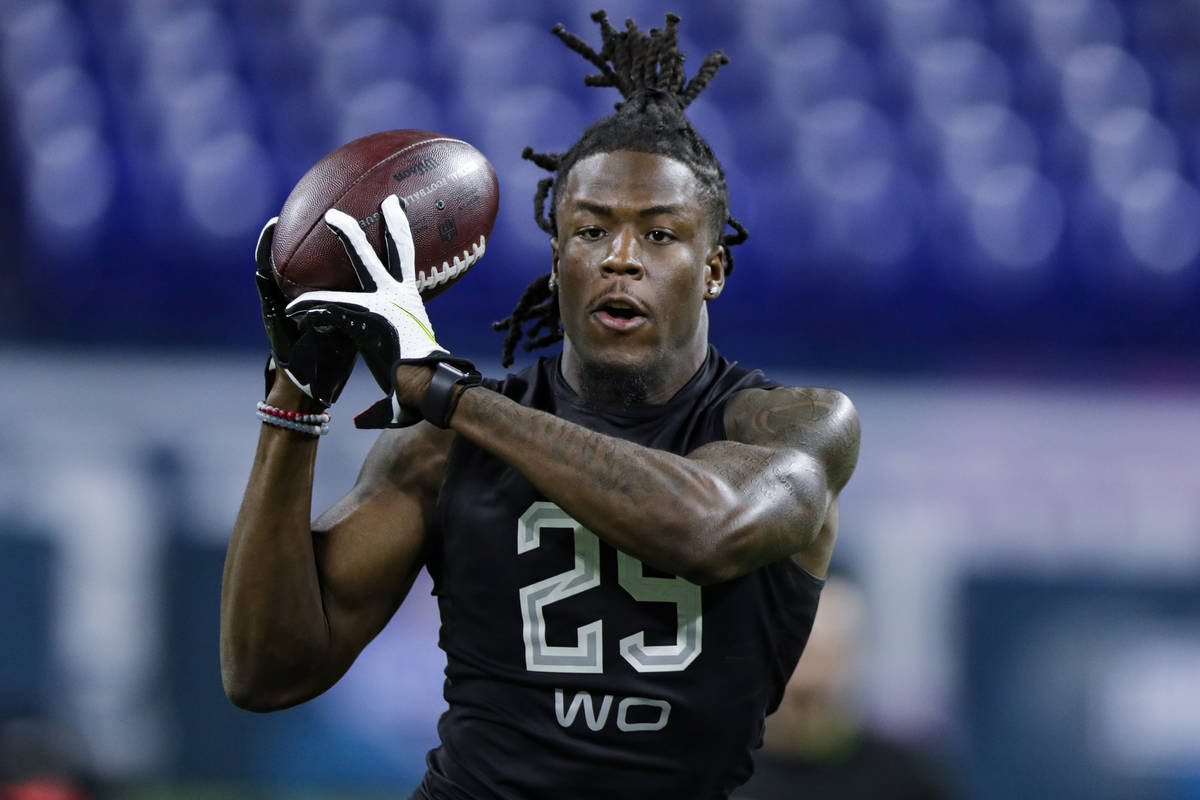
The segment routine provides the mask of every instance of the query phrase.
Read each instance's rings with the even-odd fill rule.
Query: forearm
[[[598,433],[543,412],[531,410],[488,390],[465,391],[451,422],[455,431],[492,453],[528,478],[539,491],[604,540],[653,566],[703,583],[711,580],[712,562],[722,559],[754,511],[724,477],[704,464],[664,451],[653,449]]]
[[[226,691],[236,704],[253,708],[286,706],[306,698],[292,695],[328,645],[328,628],[324,614],[310,522],[312,484],[318,437],[264,424],[243,501],[237,517],[226,556],[221,597],[221,667]],[[303,403],[304,396],[288,380],[278,380],[267,401],[281,408],[313,410]]]

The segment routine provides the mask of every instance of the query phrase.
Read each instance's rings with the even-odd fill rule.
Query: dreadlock
[[[601,27],[602,47],[598,52],[559,23],[551,30],[560,40],[600,70],[585,77],[585,86],[616,87],[624,100],[615,106],[617,112],[592,124],[566,153],[536,153],[527,146],[521,155],[554,175],[539,180],[534,199],[534,215],[538,226],[552,236],[556,235],[556,203],[570,171],[577,162],[593,154],[627,150],[664,155],[688,165],[696,176],[709,209],[711,225],[725,254],[725,273],[733,271],[732,245],[743,243],[749,235],[743,225],[729,215],[729,204],[723,169],[708,145],[682,113],[729,59],[718,49],[706,56],[694,77],[685,81],[683,66],[685,55],[678,50],[677,26],[681,18],[668,12],[665,28],[641,32],[632,18],[627,20],[624,32],[612,27],[604,10],[590,15]],[[510,366],[517,344],[526,336],[525,352],[560,341],[563,337],[557,294],[548,274],[533,279],[508,317],[492,325],[496,331],[506,331],[501,365]]]

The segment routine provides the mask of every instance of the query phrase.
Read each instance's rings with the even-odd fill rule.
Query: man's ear
[[[719,295],[725,282],[725,248],[720,244],[716,244],[708,254],[705,261],[704,285],[707,299],[712,299]]]
[[[553,280],[557,281],[558,264],[559,260],[558,242],[557,237],[551,237],[550,241],[552,252],[552,262],[551,275]]]

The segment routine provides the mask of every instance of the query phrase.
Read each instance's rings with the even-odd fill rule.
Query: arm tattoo
[[[537,423],[542,427],[539,431],[532,431],[532,438],[542,440],[547,446],[541,457],[548,461],[561,464],[586,463],[594,473],[590,479],[599,481],[628,500],[632,504],[646,501],[651,492],[650,488],[639,478],[633,464],[620,452],[625,442],[568,423],[556,417],[549,416]],[[519,428],[523,425],[521,407],[504,404],[489,405],[482,411],[498,426]]]
[[[781,387],[773,390],[746,390],[731,400],[726,412],[727,435],[733,440],[770,447],[790,447],[802,450],[820,461],[828,472],[832,484],[841,487],[849,477],[857,460],[859,441],[859,425],[857,415],[848,399],[839,392],[825,389]]]
[[[772,402],[770,396],[765,396],[757,403],[753,413],[748,420],[750,429],[765,442],[792,435],[797,427],[816,425],[831,416],[835,410],[834,402],[816,396],[815,390],[805,389],[791,395],[783,402]]]

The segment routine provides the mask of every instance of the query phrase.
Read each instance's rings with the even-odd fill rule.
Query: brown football
[[[461,140],[429,131],[403,129],[380,132],[351,141],[323,157],[297,183],[285,201],[274,232],[272,255],[277,284],[289,300],[305,292],[318,289],[355,291],[362,289],[341,243],[323,221],[326,210],[334,207],[356,218],[385,265],[380,204],[390,193],[402,199],[414,238],[418,285],[423,299],[430,300],[462,277],[482,255],[497,214],[499,196],[497,179],[492,165],[475,147]]]

